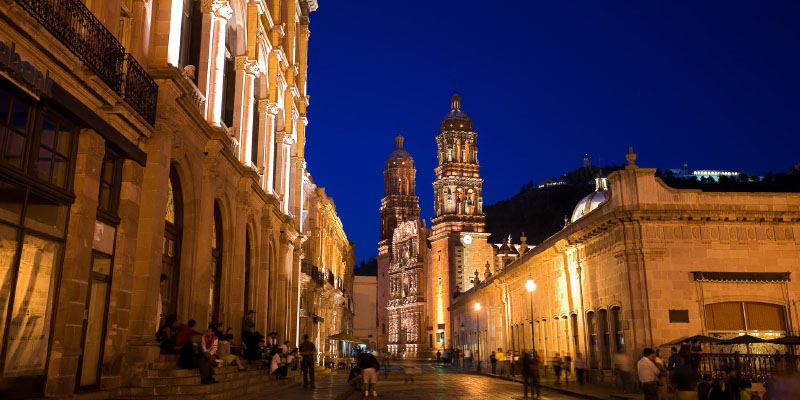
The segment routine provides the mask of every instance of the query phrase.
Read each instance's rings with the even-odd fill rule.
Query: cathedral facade
[[[482,181],[477,154],[477,136],[470,118],[461,108],[460,96],[456,93],[451,97],[451,108],[442,121],[436,137],[438,164],[435,170],[436,178],[433,184],[435,214],[430,229],[419,217],[418,199],[414,192],[416,171],[411,156],[403,147],[403,139],[400,134],[396,139],[396,147],[388,159],[384,170],[385,192],[381,207],[381,240],[379,244],[378,271],[378,297],[379,349],[412,357],[429,355],[446,346],[451,333],[448,309],[452,297],[469,289],[493,269],[495,249],[487,241],[489,234],[485,232],[485,217],[483,213]]]

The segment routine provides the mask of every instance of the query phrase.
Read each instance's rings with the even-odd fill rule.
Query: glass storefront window
[[[17,283],[11,313],[11,318],[5,345],[5,360],[2,376],[7,377],[44,374],[46,364],[55,288],[56,269],[59,265],[62,252],[62,244],[54,241],[30,235],[25,235],[16,279]]]
[[[0,283],[0,309],[4,310],[8,310],[8,303],[14,278],[14,271],[13,267],[15,262],[18,246],[18,230],[11,227],[0,224],[0,279],[2,283]],[[6,318],[0,318],[0,338],[4,337]]]
[[[69,208],[66,204],[51,200],[34,193],[30,193],[24,222],[25,227],[53,236],[61,237],[65,234]]]

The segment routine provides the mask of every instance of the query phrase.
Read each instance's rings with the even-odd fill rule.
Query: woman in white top
[[[285,378],[288,374],[288,370],[284,362],[282,362],[282,357],[283,349],[278,348],[276,352],[272,357],[270,367],[270,373],[275,376],[279,379]]]

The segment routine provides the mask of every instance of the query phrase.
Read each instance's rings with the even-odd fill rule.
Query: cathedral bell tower
[[[389,325],[387,307],[390,301],[389,268],[392,258],[392,241],[395,228],[406,221],[418,221],[420,216],[420,209],[415,190],[416,171],[413,159],[407,150],[403,146],[404,138],[399,132],[395,138],[395,148],[390,154],[386,162],[384,170],[384,196],[381,201],[380,213],[381,221],[378,261],[377,293],[378,323],[378,349],[383,350],[387,349]]]
[[[442,343],[440,338],[450,339],[454,332],[447,309],[455,296],[468,290],[475,284],[475,276],[483,276],[487,264],[494,265],[493,249],[487,242],[489,234],[485,232],[485,216],[483,212],[482,180],[477,153],[477,134],[473,129],[473,122],[462,109],[460,96],[456,92],[451,98],[451,110],[446,114],[439,127],[439,133],[436,137],[438,164],[435,170],[436,178],[433,183],[434,195],[434,216],[432,223],[429,281],[431,285],[429,304],[435,305],[428,313],[430,326],[436,329],[437,345],[450,346],[450,342]]]

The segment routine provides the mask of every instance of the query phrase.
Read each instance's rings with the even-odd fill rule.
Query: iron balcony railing
[[[784,368],[795,368],[800,360],[800,356],[789,354],[759,354],[719,353],[705,353],[700,355],[698,369],[701,376],[707,374],[715,378],[725,378],[727,368],[731,368],[737,371],[737,376],[741,379],[746,379],[758,382],[763,382],[770,376],[776,373],[780,364],[784,364]]]
[[[116,38],[91,12],[80,0],[14,0],[74,54],[94,73],[116,93],[124,99],[139,114],[153,126],[155,122],[155,109],[157,98],[158,86],[135,59],[125,52],[125,48]]]

